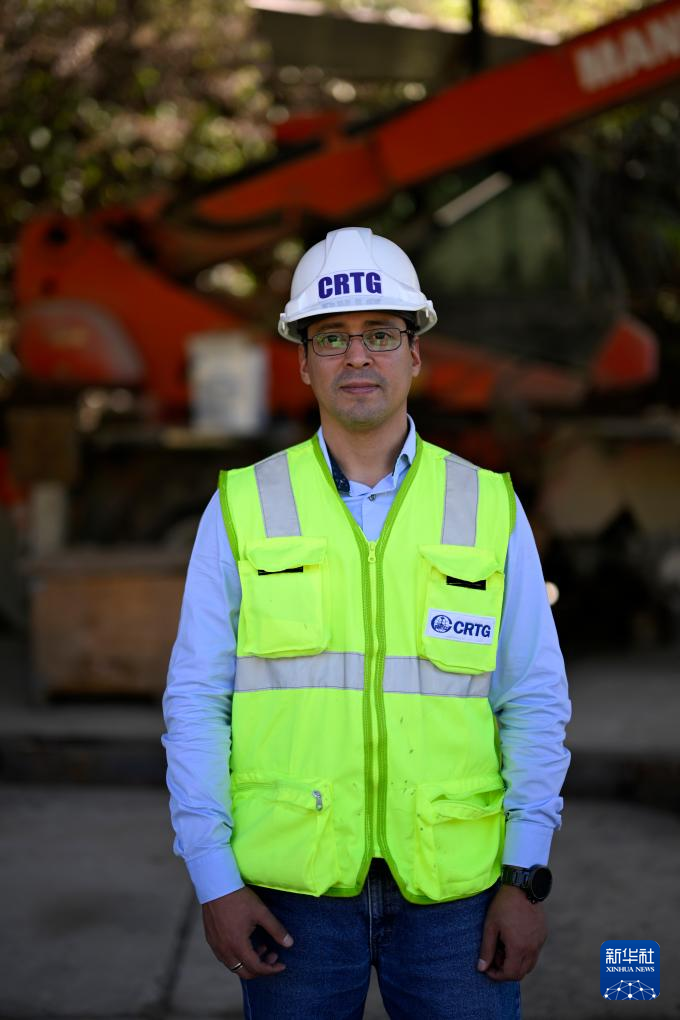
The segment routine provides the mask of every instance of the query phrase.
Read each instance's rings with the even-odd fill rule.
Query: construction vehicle
[[[464,281],[477,271],[474,264],[461,271],[466,249],[455,241],[477,216],[522,189],[521,179],[513,183],[517,152],[557,152],[559,132],[616,106],[672,85],[680,78],[680,0],[665,0],[556,46],[541,49],[511,63],[481,71],[375,123],[361,127],[333,116],[284,124],[278,156],[191,196],[163,192],[126,207],[107,208],[77,219],[56,214],[37,216],[26,225],[19,242],[14,286],[19,316],[16,350],[24,375],[43,397],[57,388],[78,396],[80,420],[89,437],[60,478],[71,490],[70,535],[77,540],[112,542],[182,536],[182,521],[198,513],[213,485],[217,467],[248,462],[308,433],[313,395],[299,380],[295,347],[274,336],[273,327],[289,286],[290,267],[283,255],[291,238],[309,245],[333,227],[359,221],[379,228],[393,214],[393,237],[410,253],[439,314],[439,325],[427,339],[427,367],[413,394],[434,439],[450,437],[452,416],[487,412],[501,404],[575,409],[593,391],[637,386],[655,378],[658,351],[654,334],[631,315],[607,272],[584,293],[564,269],[574,258],[565,240],[553,263],[555,290],[550,290],[550,260],[545,258],[526,292],[490,302],[473,293],[469,302],[447,283],[456,275]],[[268,378],[264,416],[231,434],[214,437],[187,428],[193,351],[206,339],[240,362],[256,349],[259,379]],[[247,297],[203,294],[193,284],[216,267],[248,266],[258,284]],[[505,456],[486,431],[473,428],[461,451],[497,468]],[[34,443],[32,466],[22,469],[20,456],[12,462],[21,480],[33,484],[48,470]],[[509,232],[498,246],[507,251],[523,240]],[[552,236],[559,232],[559,211],[552,224]],[[104,416],[109,430],[94,427]]]
[[[214,263],[249,257],[266,268],[269,251],[292,235],[308,241],[322,235],[328,227],[369,217],[400,193],[419,188],[457,168],[468,167],[530,139],[550,133],[676,80],[680,75],[680,2],[667,0],[600,28],[502,67],[479,73],[365,130],[332,124],[329,133],[305,142],[303,153],[285,149],[273,162],[254,167],[190,199],[164,193],[127,208],[104,209],[86,217],[38,216],[27,225],[20,240],[14,288],[20,317],[17,351],[25,373],[42,382],[141,388],[162,420],[181,417],[187,408],[187,336],[205,332],[243,330],[267,345],[271,368],[270,411],[297,416],[311,405],[308,391],[298,382],[293,350],[267,337],[287,281],[279,281],[272,301],[263,286],[250,302],[225,307],[185,286],[187,280]],[[633,328],[606,323],[588,358],[589,383],[639,380],[653,371],[653,345]],[[480,201],[480,184],[431,213],[440,234],[456,227],[456,207]],[[483,365],[458,349],[449,369],[468,374],[472,363],[489,391],[503,366],[491,359]],[[438,295],[442,338],[471,340],[452,327],[445,294]],[[504,184],[502,173],[481,183],[488,199]],[[551,351],[535,364],[550,365]],[[437,390],[436,399],[446,409],[445,395]],[[287,124],[287,137],[295,136],[294,125]]]

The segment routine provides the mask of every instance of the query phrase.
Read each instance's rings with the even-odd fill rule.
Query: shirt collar
[[[416,451],[416,434],[415,425],[411,416],[407,414],[408,428],[407,435],[399,455],[396,460],[392,474],[393,481],[396,486],[397,476],[402,465],[406,468],[410,467],[415,457]],[[339,493],[349,494],[350,490],[350,483],[326,443],[323,434],[322,426],[317,433],[320,447]]]

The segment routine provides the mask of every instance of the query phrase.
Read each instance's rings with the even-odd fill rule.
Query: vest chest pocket
[[[326,538],[287,537],[262,540],[247,547],[244,558],[238,563],[242,587],[242,600],[238,632],[238,654],[268,657],[291,657],[321,653],[327,646],[330,634],[330,589],[326,556],[327,542]]]
[[[328,780],[283,777],[261,772],[242,772],[232,774],[232,803],[234,826],[231,843],[237,863],[245,882],[319,896],[337,882],[339,870],[333,821],[332,788]]]
[[[503,568],[493,552],[477,547],[437,545],[420,547],[421,560],[423,612],[419,627],[419,653],[444,671],[477,674],[494,670],[503,599],[504,581]]]

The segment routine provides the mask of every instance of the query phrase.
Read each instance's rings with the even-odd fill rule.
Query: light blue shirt
[[[161,738],[167,754],[171,817],[175,831],[174,852],[185,859],[200,902],[206,902],[244,886],[229,842],[232,828],[229,769],[231,706],[234,683],[236,639],[241,598],[240,579],[225,530],[217,492],[203,513],[189,564],[177,638],[172,653],[163,704],[166,732]],[[571,758],[563,743],[570,710],[565,671],[535,543],[524,511],[517,500],[517,519],[508,547],[504,609],[499,637],[497,665],[491,679],[489,700],[499,724],[507,824],[503,863],[525,866],[547,864],[553,831],[560,827],[561,787]],[[376,541],[397,492],[415,456],[416,432],[409,416],[409,432],[393,471],[372,487],[350,480],[348,492],[340,495],[369,541]],[[321,449],[331,467],[321,428],[318,433]]]

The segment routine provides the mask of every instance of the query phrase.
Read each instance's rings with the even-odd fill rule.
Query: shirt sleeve
[[[570,754],[564,745],[565,728],[571,712],[564,663],[546,590],[537,548],[524,510],[518,499],[516,523],[510,539],[507,558],[504,606],[499,639],[497,666],[491,678],[490,702],[498,721],[505,794],[506,832],[503,863],[524,867],[547,863],[553,834],[560,826],[563,801],[559,795],[570,760]]]
[[[202,904],[244,886],[230,844],[232,826],[229,769],[231,738],[231,712],[235,667],[236,637],[241,599],[240,581],[223,522],[218,493],[214,494],[203,515],[189,562],[177,636],[172,652],[163,704],[166,731],[161,738],[167,757],[167,783],[170,794],[170,812],[175,833],[174,852],[185,860],[199,900]]]

